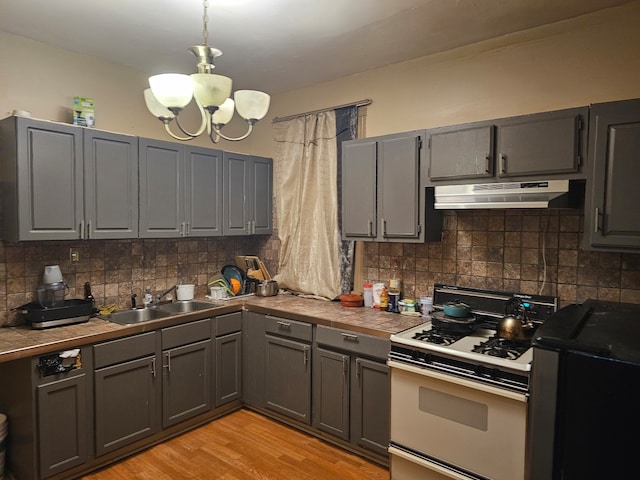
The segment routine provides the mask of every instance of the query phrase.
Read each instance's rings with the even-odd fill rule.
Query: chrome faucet
[[[161,299],[168,294],[177,288],[177,285],[173,285],[161,294],[157,295],[156,299],[156,303],[161,303]]]
[[[132,293],[131,296],[131,307],[132,309],[136,309],[137,308],[136,301],[137,294],[136,293]]]

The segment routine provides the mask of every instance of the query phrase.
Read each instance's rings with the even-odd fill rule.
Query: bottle
[[[145,293],[144,295],[143,304],[146,306],[150,305],[153,301],[153,297],[151,291],[151,287],[146,285],[145,289]]]
[[[365,283],[363,287],[364,306],[367,307],[373,307],[373,285],[370,283]]]
[[[379,307],[381,311],[386,311],[388,307],[389,303],[389,296],[386,287],[382,287],[381,293],[380,294]]]
[[[85,282],[84,287],[84,292],[85,300],[91,301],[92,305],[95,305],[95,299],[93,295],[92,294],[90,282]]]
[[[391,269],[389,283],[389,293],[392,294],[398,295],[398,299],[401,292],[401,276],[400,269],[398,265],[398,259],[394,257],[391,261]]]

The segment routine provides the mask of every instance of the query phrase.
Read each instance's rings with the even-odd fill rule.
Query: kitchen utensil
[[[240,268],[235,265],[225,265],[221,270],[222,274],[231,288],[232,288],[232,284],[231,280],[234,279],[239,283],[240,288],[235,292],[231,291],[233,295],[243,294],[245,286],[245,272]]]
[[[339,297],[342,306],[347,307],[362,307],[364,303],[364,299],[363,296],[355,294],[344,294]]]
[[[528,320],[524,306],[519,298],[513,297],[506,302],[505,309],[505,315],[498,324],[497,329],[497,335],[501,338],[508,340],[519,341],[527,341],[531,339],[535,331],[535,325]]]
[[[264,297],[269,296],[273,296],[277,295],[278,291],[278,285],[277,281],[273,280],[264,280],[259,282],[256,287],[255,295]]]
[[[431,321],[433,326],[446,332],[450,333],[463,334],[470,333],[473,329],[476,318],[474,315],[469,315],[465,317],[460,317],[448,316],[442,311],[435,311],[431,313]]]
[[[471,312],[471,307],[465,303],[459,302],[448,302],[443,305],[443,310],[445,314],[451,317],[462,318],[467,317]]]
[[[195,284],[180,284],[176,286],[176,296],[177,300],[193,300],[195,292]]]
[[[91,300],[77,299],[68,299],[62,301],[57,306],[45,308],[39,302],[31,302],[16,308],[16,309],[34,329],[40,329],[57,326],[86,322],[94,312],[94,308]]]
[[[52,308],[61,306],[64,302],[67,286],[62,282],[57,282],[55,283],[45,283],[39,286],[36,293],[38,302],[42,308]]]
[[[63,282],[63,279],[60,267],[59,265],[50,265],[44,267],[43,283],[48,284],[59,283]]]

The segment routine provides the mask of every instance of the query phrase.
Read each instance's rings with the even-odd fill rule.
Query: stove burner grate
[[[437,328],[432,328],[429,330],[425,330],[415,333],[413,339],[446,346],[450,345],[466,336],[466,333],[453,333]]]
[[[493,337],[473,347],[473,352],[479,353],[511,360],[515,360],[530,348],[530,341],[524,342],[510,340],[497,337]]]

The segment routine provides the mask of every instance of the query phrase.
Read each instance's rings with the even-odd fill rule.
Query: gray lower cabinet
[[[162,340],[162,427],[166,428],[187,419],[210,410],[212,405],[211,358],[211,319],[205,319],[160,330]]]
[[[313,372],[313,426],[325,432],[350,442],[356,447],[386,458],[390,434],[389,426],[390,408],[390,388],[389,373],[386,361],[390,346],[389,340],[319,325],[316,329],[316,340],[314,344]]]
[[[9,434],[7,438],[6,465],[17,479],[45,479],[85,463],[93,454],[92,396],[93,384],[92,351],[90,347],[82,347],[79,356],[58,368],[51,365],[63,362],[59,354],[44,355],[40,357],[28,358],[0,364],[0,378],[9,387],[0,389],[0,410],[9,417]]]
[[[380,241],[419,242],[427,240],[439,240],[441,233],[441,220],[440,213],[433,210],[433,199],[426,194],[425,186],[426,172],[423,165],[423,148],[424,130],[342,142],[341,172],[342,176],[342,234],[344,239]]]
[[[215,355],[214,366],[215,374],[214,405],[217,407],[241,398],[242,394],[242,361],[243,357],[242,350],[242,312],[236,312],[219,316],[214,319]]]
[[[223,189],[224,193],[223,204],[223,236],[235,236],[272,233],[272,210],[273,174],[272,159],[268,158],[229,152],[223,152]]]
[[[19,117],[10,117],[0,122],[0,135],[3,147],[0,163],[0,176],[4,185],[2,193],[3,219],[3,239],[12,241],[33,240],[64,240],[98,238],[136,238],[138,234],[138,138],[63,124]]]
[[[157,357],[156,332],[147,333],[94,345],[95,415],[95,428],[96,456],[100,456],[158,432],[161,426],[159,413],[161,390],[158,375],[161,367]]]
[[[312,325],[307,323],[267,315],[265,325],[265,408],[307,424],[311,424],[311,357]]]
[[[545,177],[576,179],[585,178],[584,161],[587,150],[587,126],[589,115],[588,107],[575,108],[439,128],[428,130],[429,182],[436,184],[473,182],[477,183],[490,182],[499,179],[521,179]]]
[[[610,251],[640,251],[640,217],[636,209],[640,202],[640,190],[637,185],[640,174],[640,99],[592,105],[589,132],[589,163],[591,167],[590,187],[587,188],[585,210],[585,234],[584,245],[588,248]]]
[[[242,311],[242,362],[243,366],[242,379],[242,399],[245,404],[251,407],[264,408],[265,404],[265,351],[266,315],[259,313],[247,311]]]
[[[219,236],[222,232],[222,151],[186,146],[170,142],[141,138],[139,142],[140,158],[140,237],[153,238],[164,238],[198,236]]]

